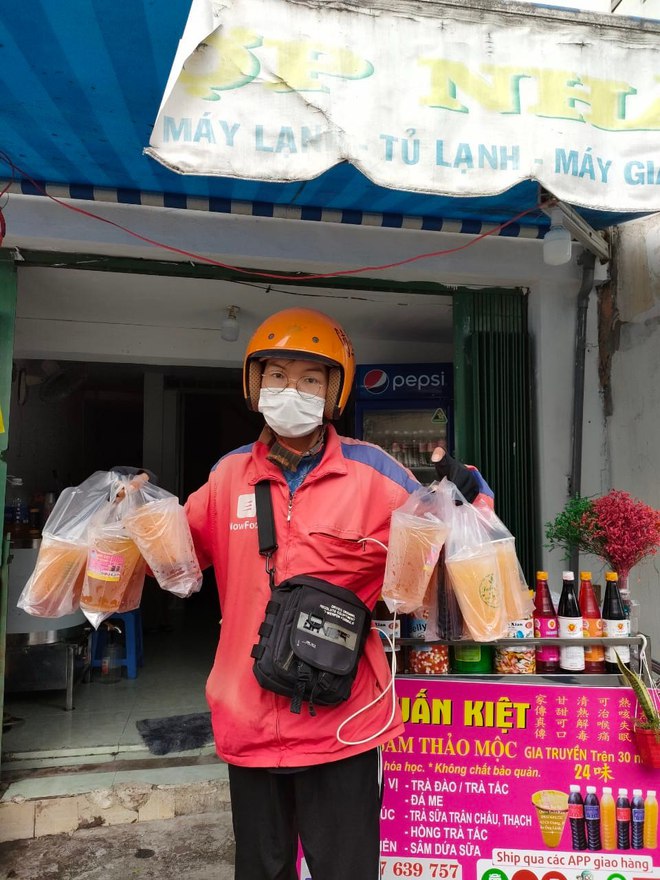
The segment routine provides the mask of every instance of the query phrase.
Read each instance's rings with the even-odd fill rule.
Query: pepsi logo
[[[389,386],[389,377],[387,373],[380,369],[371,369],[365,375],[363,381],[363,385],[366,391],[372,394],[376,395],[384,393]]]

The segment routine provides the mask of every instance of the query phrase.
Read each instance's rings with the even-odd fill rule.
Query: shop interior
[[[119,465],[144,466],[156,472],[160,484],[183,499],[204,481],[220,455],[257,437],[262,417],[247,411],[242,397],[240,359],[251,328],[272,311],[298,304],[332,311],[352,335],[359,362],[395,363],[420,361],[419,352],[430,362],[451,361],[451,298],[446,296],[318,292],[318,299],[296,299],[288,292],[275,293],[266,304],[262,288],[242,299],[240,336],[236,344],[223,342],[218,330],[226,308],[216,308],[218,359],[212,366],[185,366],[164,352],[161,363],[124,363],[66,358],[66,352],[45,351],[36,338],[16,350],[13,376],[8,473],[23,480],[23,490],[34,511],[26,544],[38,536],[45,505],[65,487],[78,484],[93,472]],[[141,605],[144,658],[136,678],[107,682],[96,668],[76,678],[70,712],[62,689],[41,689],[46,678],[37,670],[29,687],[6,678],[3,773],[6,778],[55,766],[106,765],[110,762],[153,758],[135,725],[140,720],[207,712],[203,688],[213,660],[219,629],[220,611],[212,572],[206,571],[201,592],[184,601],[171,596],[147,577]],[[63,637],[59,630],[45,632],[39,619],[15,621],[15,601],[22,584],[13,579],[10,567],[8,646],[30,652],[30,645]],[[19,286],[18,337],[21,320],[42,294],[32,277]],[[166,405],[161,428],[154,429],[149,397],[157,386]],[[344,434],[355,435],[354,409],[350,405],[338,429]],[[193,750],[182,749],[179,757],[191,759],[213,755],[211,743]],[[74,632],[89,632],[83,615],[63,622]],[[66,307],[76,312],[75,289],[69,288]],[[53,271],[56,280],[68,274],[78,283],[85,274]],[[131,323],[146,320],[134,304]],[[159,446],[153,432],[161,434]]]

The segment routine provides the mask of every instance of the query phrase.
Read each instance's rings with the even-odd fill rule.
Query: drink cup
[[[515,538],[493,541],[501,576],[505,613],[508,621],[524,619],[532,612],[533,604],[530,597],[528,588],[521,576],[521,571],[515,548]]]
[[[40,617],[53,618],[70,614],[78,609],[81,595],[87,551],[86,545],[67,541],[44,535],[40,545],[35,568],[18,601],[18,606],[32,615]]]
[[[446,567],[470,637],[476,641],[489,641],[505,637],[507,630],[507,621],[504,607],[502,585],[497,556],[495,550],[486,550],[481,553],[461,558],[446,559]]]
[[[535,809],[544,844],[551,849],[559,846],[568,812],[568,795],[564,792],[553,790],[542,790],[534,793],[532,799]]]
[[[392,516],[386,567],[382,595],[389,608],[400,613],[410,613],[422,605],[429,582],[448,532],[447,526],[436,518],[430,519],[419,517],[396,510]]]
[[[123,525],[135,542],[161,587],[181,597],[187,597],[201,587],[202,577],[185,513],[176,498],[171,497],[147,503],[137,508],[123,518]]]
[[[95,625],[115,612],[131,610],[139,606],[144,578],[145,564],[134,541],[114,526],[90,530],[87,563],[80,604],[82,610]]]

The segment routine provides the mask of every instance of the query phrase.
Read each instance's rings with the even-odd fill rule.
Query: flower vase
[[[618,578],[618,586],[621,597],[626,608],[630,600],[629,579],[630,571],[620,569],[617,570]]]
[[[651,728],[640,727],[636,722],[633,727],[633,735],[642,763],[653,768],[660,768],[660,730]]]

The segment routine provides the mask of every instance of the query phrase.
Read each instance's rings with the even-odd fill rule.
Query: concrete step
[[[168,759],[124,760],[105,763],[26,770],[22,774],[14,765],[8,775],[7,787],[0,800],[0,842],[74,832],[79,829],[169,819],[178,816],[230,811],[227,766],[212,754],[190,758],[180,757]]]
[[[106,826],[80,829],[71,833],[48,836],[32,840],[17,840],[0,844],[0,877],[20,880],[133,880],[233,880],[235,855],[230,811],[223,811],[124,825]]]

